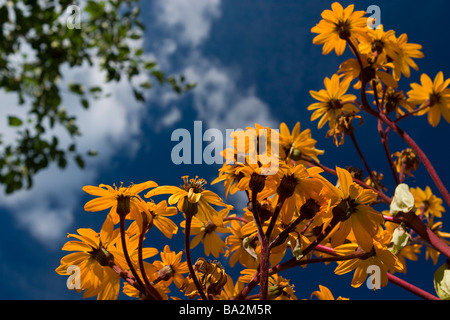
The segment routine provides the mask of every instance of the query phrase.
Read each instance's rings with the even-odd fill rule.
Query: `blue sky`
[[[342,58],[332,54],[321,56],[321,47],[312,44],[313,34],[309,31],[320,19],[320,13],[331,6],[332,1],[170,0],[143,1],[142,16],[148,27],[144,43],[147,54],[156,59],[164,71],[175,74],[184,73],[189,81],[197,82],[197,87],[188,94],[178,96],[166,88],[156,87],[147,93],[148,101],[145,105],[135,102],[126,83],[106,86],[112,93],[111,98],[93,104],[89,111],[81,110],[73,97],[67,96],[64,101],[69,111],[76,114],[84,134],[79,143],[81,148],[99,150],[99,156],[89,161],[86,170],[80,171],[74,165],[63,171],[53,167],[39,174],[32,190],[19,192],[11,196],[0,195],[0,209],[3,219],[0,229],[0,299],[81,299],[81,295],[67,290],[66,279],[54,272],[63,254],[60,249],[66,240],[66,234],[80,227],[91,227],[98,230],[104,218],[104,214],[83,212],[83,204],[91,198],[80,189],[85,185],[139,182],[153,180],[161,184],[179,185],[183,175],[200,176],[211,182],[221,165],[174,165],[171,160],[171,151],[176,142],[171,141],[171,133],[178,128],[184,128],[193,133],[194,120],[203,121],[203,128],[236,129],[258,124],[278,126],[285,121],[290,128],[299,120],[303,129],[310,128],[319,148],[326,150],[320,161],[330,167],[351,165],[362,166],[350,142],[336,149],[331,139],[325,139],[325,130],[317,130],[317,123],[310,123],[310,112],[305,108],[314,101],[308,91],[322,89],[324,77],[331,77],[341,62],[350,57],[348,48]],[[417,60],[420,69],[399,85],[407,92],[410,82],[417,82],[421,73],[428,73],[432,79],[442,69],[446,78],[450,77],[450,62],[448,57],[450,33],[447,20],[450,4],[446,1],[357,1],[356,10],[364,10],[373,3],[381,8],[381,21],[386,29],[394,29],[397,35],[407,32],[410,42],[422,44],[425,58]],[[335,265],[315,265],[287,272],[284,276],[294,283],[298,298],[306,298],[322,284],[330,288],[334,295],[357,299],[413,299],[417,298],[392,284],[375,292],[368,290],[364,285],[357,289],[350,287],[351,275],[337,276],[333,273]],[[423,117],[407,119],[402,125],[429,156],[444,183],[450,179],[447,147],[442,147],[442,139],[449,136],[449,124],[442,120],[438,127],[432,128]],[[363,125],[357,128],[356,135],[372,169],[385,172],[384,184],[392,190],[392,183],[373,119],[367,118]],[[408,263],[408,274],[399,276],[433,293],[432,275],[436,267],[422,255],[422,263]],[[63,82],[78,79],[91,83],[101,83],[101,75],[88,68],[67,71]],[[162,249],[166,243],[181,251],[182,232],[169,242],[155,230],[148,245]],[[406,182],[423,188],[428,184],[436,194],[436,189],[421,167],[414,178],[409,178]],[[392,134],[390,139],[392,151],[404,148],[404,144]],[[227,199],[240,211],[246,199],[238,196]],[[0,92],[4,101],[15,102],[14,97]],[[223,196],[221,185],[213,185],[212,190]],[[222,261],[230,274],[236,273],[238,268],[231,269],[226,261]],[[444,227],[450,223],[448,216],[443,216]],[[194,250],[194,257],[202,255],[202,251]],[[344,7],[352,2],[342,1]]]

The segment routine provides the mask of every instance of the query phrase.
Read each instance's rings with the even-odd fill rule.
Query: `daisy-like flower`
[[[407,34],[401,34],[396,40],[394,49],[396,54],[395,58],[393,62],[394,67],[393,72],[393,76],[396,81],[400,81],[401,74],[408,78],[410,77],[410,67],[418,71],[418,67],[412,58],[423,58],[424,54],[420,50],[422,49],[422,45],[413,43],[408,43],[408,38]]]
[[[391,62],[387,62],[381,59],[374,60],[366,54],[361,54],[360,58],[362,65],[362,70],[359,61],[355,58],[351,58],[343,62],[340,66],[338,72],[339,75],[343,76],[342,82],[351,81],[359,77],[359,81],[352,87],[355,89],[360,89],[362,84],[362,80],[367,83],[374,79],[379,80],[384,83],[388,87],[397,88],[398,84],[391,74],[386,71],[395,67]]]
[[[201,219],[208,219],[208,217],[217,211],[210,205],[214,205],[232,209],[232,206],[225,204],[221,198],[215,192],[203,189],[206,182],[204,179],[198,177],[189,179],[188,175],[182,177],[184,184],[179,187],[173,186],[160,186],[148,192],[145,196],[147,198],[163,194],[171,194],[167,202],[171,205],[177,204],[178,210],[184,213],[187,210],[194,210],[193,213],[201,215]]]
[[[442,212],[446,212],[442,205],[443,201],[441,198],[437,197],[432,193],[431,189],[428,185],[423,191],[420,187],[414,188],[409,188],[414,197],[415,203],[415,207],[418,209],[423,209],[423,213],[428,219],[430,215],[440,218],[442,217]],[[419,214],[421,210],[417,210],[416,213]]]
[[[154,261],[153,264],[158,270],[158,281],[165,281],[165,285],[168,287],[173,281],[178,288],[182,288],[185,281],[183,274],[190,272],[186,261],[182,262],[182,251],[176,253],[170,250],[170,246],[166,245],[161,253],[160,251],[161,260]]]
[[[264,127],[256,123],[254,128],[252,127],[248,127],[244,130],[238,130],[231,133],[231,139],[230,143],[231,148],[228,148],[222,151],[222,156],[226,159],[226,163],[245,163],[256,164],[259,162],[263,164],[267,164],[275,159],[277,159],[279,154],[279,133],[275,130],[269,127]]]
[[[314,112],[311,116],[311,121],[321,118],[318,123],[318,129],[322,128],[328,121],[330,129],[334,127],[337,116],[341,114],[343,111],[351,113],[354,112],[358,112],[359,110],[352,102],[356,100],[356,96],[351,94],[346,94],[350,84],[349,80],[341,82],[338,75],[334,74],[331,78],[326,77],[324,81],[325,89],[321,89],[320,91],[316,91],[310,90],[310,93],[313,98],[319,101],[310,105],[307,109]]]
[[[364,11],[354,11],[354,5],[349,5],[345,9],[338,2],[334,2],[331,6],[332,10],[324,10],[321,15],[323,19],[315,26],[311,30],[311,32],[319,34],[313,39],[313,43],[317,45],[323,45],[322,51],[325,55],[329,53],[334,49],[338,56],[342,55],[345,50],[347,41],[351,41],[356,47],[356,40],[362,37],[366,37],[367,19],[363,17],[366,12]]]
[[[318,291],[314,291],[311,295],[311,299],[315,296],[320,300],[335,300],[335,299],[333,295],[330,290],[326,287],[321,285],[319,285],[319,289]],[[336,300],[350,300],[347,298],[342,298],[340,295]]]
[[[351,285],[356,288],[365,282],[369,270],[375,266],[379,267],[380,282],[379,284],[384,288],[388,282],[387,272],[391,270],[402,272],[404,267],[395,255],[382,243],[374,239],[372,249],[360,258],[349,259],[349,260],[338,261],[338,266],[334,271],[338,276],[355,270]],[[358,251],[358,243],[347,243],[339,246],[333,249],[338,255],[346,256],[354,254]],[[375,286],[374,289],[378,289]]]
[[[240,172],[237,173],[236,170],[241,166],[236,164],[230,164],[224,163],[221,169],[219,169],[219,173],[218,177],[211,182],[211,185],[215,184],[224,180],[225,194],[226,198],[230,194],[234,194],[239,191],[238,184],[240,179],[244,177],[244,174]]]
[[[395,157],[394,164],[395,167],[398,173],[402,172],[402,169],[404,174],[409,174],[407,175],[412,176],[412,171],[413,171],[417,170],[420,163],[420,161],[418,157],[415,153],[411,148],[408,148],[401,151],[395,153],[391,155],[391,157]]]
[[[111,264],[118,264],[124,271],[126,267],[123,259],[119,259],[120,252],[115,249],[114,244],[117,240],[118,236],[118,229],[113,231],[114,226],[109,216],[105,221],[99,234],[90,228],[81,228],[77,230],[77,234],[69,234],[67,235],[80,241],[71,240],[64,244],[61,250],[68,251],[76,251],[63,257],[60,262],[60,266],[55,271],[61,275],[70,275],[67,270],[71,266],[75,266],[79,268],[79,281],[80,287],[75,289],[79,292],[85,290],[82,298],[89,298],[97,295],[97,300],[113,300],[117,299],[120,288],[120,276],[111,268]],[[75,279],[73,284],[75,287],[77,279]]]
[[[194,265],[195,275],[199,281],[200,285],[209,297],[215,298],[223,293],[222,290],[227,283],[230,278],[225,272],[225,270],[221,264],[217,261],[207,261],[203,258],[199,258]],[[181,290],[185,290],[185,295],[192,299],[199,296],[198,290],[190,274],[186,280],[184,288],[181,288]]]
[[[276,274],[274,274],[268,278],[268,282],[269,286],[268,289],[268,293],[267,300],[298,300],[294,293],[294,286],[289,284],[289,280],[286,279]],[[242,270],[238,281],[242,283],[246,283],[250,282],[257,269],[249,269],[251,268]]]
[[[156,183],[152,181],[148,181],[140,184],[133,184],[127,188],[122,185],[118,188],[116,186],[112,187],[108,185],[102,184],[98,186],[86,186],[82,189],[87,193],[98,197],[87,202],[84,207],[85,211],[95,212],[104,210],[110,208],[109,216],[113,219],[114,224],[118,223],[121,215],[126,216],[129,214],[131,218],[137,221],[140,228],[142,228],[142,216],[141,212],[148,212],[147,208],[144,202],[139,195],[139,193],[146,189],[156,187]]]
[[[224,257],[229,258],[229,263],[232,268],[238,262],[246,268],[257,268],[259,262],[258,255],[259,257],[260,247],[257,241],[251,241],[257,238],[256,233],[256,225],[255,227],[250,213],[247,210],[244,216],[244,220],[246,217],[248,221],[252,221],[253,226],[247,227],[251,223],[244,223],[233,219],[228,227],[231,233],[225,240],[227,247]]]
[[[210,216],[210,220],[201,220],[200,217],[195,216],[192,218],[190,234],[195,236],[191,242],[190,248],[192,249],[202,242],[204,246],[204,252],[208,257],[211,253],[214,257],[218,258],[220,254],[224,253],[225,243],[219,235],[218,233],[230,233],[223,220],[229,213],[230,209],[226,208],[215,214]],[[186,221],[181,222],[181,227],[185,228]]]
[[[386,113],[395,112],[398,118],[399,115],[403,115],[406,113],[402,110],[404,109],[409,112],[413,111],[414,106],[407,101],[405,94],[401,91],[391,87],[388,87],[385,94],[384,99],[384,103],[383,108]],[[377,87],[381,89],[381,86]],[[382,92],[381,90],[377,92]]]
[[[286,225],[290,223],[295,211],[298,211],[308,198],[317,198],[321,191],[323,186],[322,178],[319,177],[319,174],[324,171],[318,167],[307,168],[301,164],[299,164],[294,167],[289,167],[287,171],[283,176],[268,182],[268,189],[275,189],[279,197],[283,197],[285,200],[284,204],[280,212],[282,223]],[[274,186],[270,186],[273,181]]]
[[[290,159],[295,161],[299,161],[302,155],[313,158],[315,161],[319,162],[318,157],[316,156],[324,154],[324,151],[315,148],[316,140],[311,137],[311,130],[307,129],[301,132],[301,127],[300,122],[296,123],[291,133],[288,127],[283,121],[280,126],[280,159]]]
[[[361,54],[366,54],[370,57],[382,60],[382,61],[387,62],[389,57],[391,60],[396,58],[396,54],[394,50],[395,42],[395,30],[384,31],[383,25],[379,25],[376,29],[369,29],[367,32],[368,37],[363,37],[360,39],[359,48]]]
[[[173,235],[177,233],[179,227],[168,217],[173,216],[177,214],[177,207],[170,207],[167,205],[167,201],[163,200],[157,204],[152,201],[148,201],[146,204],[149,212],[151,216],[151,220],[150,224],[153,225],[161,231],[167,238],[171,239]]]
[[[340,201],[333,209],[333,216],[339,216],[340,222],[334,228],[332,232],[331,244],[334,247],[343,243],[352,231],[358,245],[366,252],[370,252],[373,245],[373,238],[379,232],[384,221],[382,214],[374,209],[369,205],[377,200],[377,194],[369,189],[365,189],[353,182],[351,175],[347,170],[337,167],[336,170],[339,182],[339,188],[334,188],[335,194]]]
[[[268,295],[267,300],[297,300],[297,297],[295,295],[294,285],[290,285],[288,280],[276,274],[273,275],[268,278]]]
[[[428,122],[434,127],[438,125],[442,115],[446,121],[450,123],[450,88],[448,88],[450,82],[450,78],[444,81],[443,71],[440,71],[435,78],[433,82],[428,75],[424,74],[421,75],[421,84],[413,83],[410,85],[412,89],[407,94],[409,97],[408,101],[417,106],[424,109],[415,113],[419,116],[428,113]]]

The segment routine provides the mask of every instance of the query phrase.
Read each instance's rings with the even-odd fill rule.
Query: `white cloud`
[[[221,15],[220,6],[220,0],[196,0],[192,1],[186,0],[158,0],[155,5],[159,11],[157,15],[158,22],[172,29],[174,34],[178,34],[178,39],[181,43],[193,46],[198,46],[208,37],[213,19],[217,18]]]
[[[80,211],[78,200],[83,193],[81,189],[83,185],[92,184],[100,170],[104,168],[115,154],[128,154],[131,159],[140,147],[140,127],[145,109],[143,104],[135,101],[127,80],[116,83],[108,83],[103,86],[105,91],[111,93],[110,97],[97,100],[91,100],[90,108],[86,110],[80,106],[78,97],[67,92],[67,84],[72,81],[81,83],[87,87],[104,83],[103,74],[99,73],[97,68],[86,65],[75,69],[63,68],[62,73],[64,77],[60,83],[63,100],[62,104],[67,110],[70,115],[74,115],[82,136],[76,139],[78,151],[82,154],[91,149],[96,149],[100,154],[96,157],[87,159],[87,165],[85,169],[80,169],[72,162],[62,171],[54,163],[34,176],[34,182],[32,190],[21,190],[6,196],[2,189],[0,195],[1,206],[9,210],[16,219],[19,226],[29,231],[32,236],[42,243],[51,246],[57,244],[56,240],[64,238],[73,222],[75,213]],[[2,111],[0,115],[4,120],[7,112],[24,116],[29,106],[17,107],[17,98],[15,94],[0,92],[0,100],[8,102],[8,111]],[[61,146],[67,146],[73,142],[64,128],[56,127],[53,129],[47,128],[47,136],[53,135],[57,136]],[[5,140],[11,142],[15,136],[15,132],[6,126],[2,127]]]
[[[175,36],[179,42],[190,45],[190,50],[182,51],[185,59],[180,62],[182,66],[173,72],[184,74],[187,80],[197,84],[196,88],[192,91],[193,107],[197,114],[198,120],[203,120],[208,128],[216,128],[225,132],[225,129],[238,129],[252,126],[256,123],[269,126],[276,125],[272,118],[269,106],[257,96],[252,88],[239,88],[236,84],[239,79],[239,70],[221,65],[219,61],[205,57],[199,47],[202,43],[208,39],[213,21],[221,16],[221,0],[200,0],[196,1],[176,0],[160,0],[155,3],[157,22]],[[156,56],[157,60],[162,60],[170,69],[170,61],[167,54],[176,55],[177,46],[167,45],[173,41],[165,39],[160,41],[159,52]],[[177,96],[170,94],[159,97],[159,102],[165,107],[178,103]],[[167,118],[173,111],[173,107],[166,116]]]

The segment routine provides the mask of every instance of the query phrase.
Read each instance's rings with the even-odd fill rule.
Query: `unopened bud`
[[[182,211],[187,215],[195,215],[198,211],[198,205],[197,203],[193,203],[189,201],[188,196],[185,196],[184,200],[183,201]]]
[[[119,215],[120,216],[126,216],[130,211],[130,198],[129,196],[119,195],[117,198],[117,207],[116,211]]]
[[[264,189],[265,185],[265,180],[266,176],[253,173],[251,176],[249,183],[249,187],[252,191],[253,192],[258,193],[262,191]]]
[[[170,280],[171,277],[173,276],[174,272],[171,266],[170,265],[166,265],[161,269],[159,270],[158,275],[161,280],[165,281]]]
[[[297,178],[296,179],[294,175],[284,175],[282,179],[281,180],[280,184],[277,189],[277,193],[282,197],[286,199],[292,196],[298,183]]]

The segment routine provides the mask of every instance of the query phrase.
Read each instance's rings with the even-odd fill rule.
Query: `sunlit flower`
[[[165,244],[164,251],[160,252],[161,260],[154,261],[153,264],[158,270],[158,278],[163,281],[165,281],[165,285],[168,287],[173,281],[178,288],[182,288],[184,284],[185,279],[182,275],[189,272],[187,262],[182,262],[182,256],[183,252],[181,251],[177,253],[171,251],[169,246]]]
[[[437,197],[432,193],[431,188],[428,186],[423,190],[418,187],[416,188],[409,188],[414,197],[415,203],[415,207],[420,210],[415,211],[418,214],[423,213],[428,219],[430,215],[437,217],[442,217],[442,212],[446,212],[443,206],[442,207],[443,200]]]
[[[169,205],[173,205],[177,203],[178,210],[185,213],[187,207],[191,204],[197,207],[194,210],[198,210],[198,214],[202,216],[202,219],[206,219],[212,214],[216,212],[214,208],[210,205],[223,206],[221,207],[233,208],[229,205],[226,205],[220,197],[215,192],[203,189],[206,182],[204,179],[198,177],[189,179],[188,175],[183,177],[184,184],[179,187],[173,186],[160,186],[148,192],[145,197],[151,197],[163,194],[171,194],[168,200]]]
[[[354,182],[350,174],[347,170],[337,167],[336,170],[339,183],[339,188],[335,188],[335,192],[338,197],[340,202],[333,208],[333,215],[339,216],[341,220],[335,228],[331,239],[332,247],[343,243],[352,231],[358,245],[366,252],[370,252],[373,244],[373,237],[379,232],[384,220],[382,214],[374,209],[369,205],[377,200],[377,195],[373,190],[363,188]]]
[[[357,38],[366,37],[367,18],[364,18],[366,11],[354,11],[354,5],[349,5],[345,9],[338,2],[334,2],[331,6],[332,10],[324,10],[321,15],[323,19],[315,26],[311,30],[311,32],[319,34],[313,39],[313,43],[319,45],[323,45],[322,50],[323,54],[328,54],[334,49],[337,55],[342,55],[346,47],[347,41],[351,41],[356,47],[356,42]]]
[[[446,121],[450,123],[450,88],[448,88],[450,82],[450,78],[444,81],[443,71],[440,71],[435,78],[433,82],[428,75],[424,74],[421,75],[421,84],[413,83],[410,85],[412,89],[407,94],[409,97],[408,101],[424,109],[415,113],[419,116],[428,113],[428,122],[434,127],[438,125],[442,115]]]
[[[161,231],[167,238],[171,239],[173,235],[177,233],[179,227],[168,217],[173,216],[177,214],[177,207],[170,207],[167,205],[167,201],[163,200],[157,204],[151,201],[146,203],[148,210],[151,216],[151,225],[153,225]]]
[[[147,210],[144,202],[139,195],[139,193],[146,189],[156,187],[156,183],[152,181],[148,181],[140,184],[133,184],[127,188],[122,185],[118,188],[116,186],[112,187],[108,185],[102,184],[98,187],[94,186],[86,186],[82,188],[87,193],[98,197],[87,202],[84,207],[85,210],[93,212],[100,211],[111,208],[109,214],[113,220],[114,224],[118,223],[120,219],[120,215],[126,215],[130,214],[130,217],[138,222],[140,227],[142,224],[142,216],[141,212],[146,212]]]
[[[373,29],[369,28],[367,32],[368,37],[361,37],[359,47],[361,54],[366,54],[372,58],[379,59],[385,62],[388,62],[388,59],[396,59],[396,54],[394,50],[395,36],[395,30],[384,31],[383,25],[379,25],[377,28]]]
[[[312,97],[319,101],[308,106],[308,110],[314,111],[311,117],[311,121],[321,118],[318,124],[318,129],[322,128],[325,123],[329,122],[329,127],[333,129],[337,116],[344,111],[351,113],[352,112],[358,112],[359,110],[352,102],[356,100],[356,96],[351,94],[346,94],[351,81],[344,81],[341,83],[338,75],[334,74],[331,79],[326,77],[324,81],[325,89],[321,89],[320,91],[309,90]]]
[[[199,258],[196,262],[194,266],[195,275],[199,281],[199,283],[203,290],[210,298],[212,297],[214,298],[222,294],[222,290],[227,283],[230,277],[225,273],[225,270],[221,264],[217,261],[207,261],[203,258]],[[185,295],[192,299],[199,296],[198,288],[196,287],[190,274],[186,280],[185,285],[181,290],[185,290]]]
[[[418,71],[418,66],[411,58],[423,58],[424,54],[420,50],[422,49],[422,45],[413,43],[408,43],[408,38],[407,34],[402,34],[396,39],[394,48],[396,55],[392,65],[394,65],[393,74],[395,80],[399,81],[402,74],[409,78],[410,76],[410,67]]]
[[[343,76],[342,82],[352,81],[357,78],[360,80],[352,87],[355,89],[360,89],[362,82],[367,83],[371,82],[373,80],[379,80],[389,87],[396,88],[398,87],[398,83],[389,72],[385,72],[394,67],[394,66],[391,62],[387,62],[383,60],[373,60],[366,54],[361,54],[360,59],[362,66],[362,70],[359,60],[355,58],[350,58],[342,63],[339,68],[338,74]]]
[[[229,258],[229,263],[231,267],[235,266],[237,262],[247,268],[257,268],[259,260],[258,257],[260,248],[257,244],[258,244],[256,233],[256,227],[250,228],[244,227],[250,223],[244,224],[242,221],[232,220],[230,225],[228,227],[231,233],[225,240],[227,247],[224,257]],[[248,221],[252,221],[249,213],[243,217],[248,219]]]
[[[294,285],[290,285],[288,280],[277,274],[273,274],[275,275],[270,276],[268,280],[268,293],[267,300],[297,300],[297,297],[295,295]]]
[[[285,198],[284,204],[281,210],[281,222],[287,225],[291,222],[294,212],[299,210],[301,206],[305,203],[308,198],[316,198],[321,192],[323,185],[322,179],[318,175],[324,171],[318,167],[313,167],[307,168],[301,164],[299,164],[294,167],[289,167],[284,175],[280,177],[276,177],[273,181],[268,181],[268,189],[275,189],[279,197]]]
[[[280,158],[285,159],[290,159],[296,161],[296,162],[300,160],[302,156],[310,157],[319,162],[318,158],[317,156],[322,154],[325,152],[323,150],[319,150],[315,148],[316,140],[311,137],[311,130],[307,129],[301,132],[301,127],[300,122],[296,123],[291,133],[287,125],[283,122],[280,126]]]
[[[211,183],[211,186],[219,182],[223,181],[225,189],[225,195],[227,198],[229,194],[234,194],[239,190],[238,185],[239,181],[245,176],[242,172],[236,172],[236,170],[242,166],[235,164],[230,164],[224,163],[224,165],[219,169],[219,173],[218,177],[214,179]]]
[[[76,241],[71,240],[64,244],[62,250],[67,251],[76,251],[63,257],[59,266],[55,271],[61,275],[70,275],[67,270],[71,266],[76,266],[80,271],[78,279],[75,279],[73,285],[76,285],[76,281],[79,281],[80,286],[77,291],[85,290],[83,297],[86,298],[92,297],[97,295],[97,300],[113,300],[117,299],[120,288],[120,277],[110,266],[113,264],[119,264],[124,270],[126,265],[120,262],[118,256],[121,254],[115,249],[114,244],[117,240],[118,234],[117,230],[113,232],[113,224],[111,219],[107,218],[99,234],[90,228],[81,228],[77,230],[78,234],[68,234],[68,236],[80,240]]]
[[[354,287],[358,287],[365,282],[369,270],[374,267],[378,267],[380,271],[379,273],[380,279],[379,279],[381,287],[385,287],[388,282],[387,272],[391,269],[401,272],[403,270],[403,266],[394,254],[384,245],[376,240],[374,240],[372,249],[364,254],[362,257],[340,261],[338,261],[338,266],[334,271],[338,276],[355,270],[351,285]],[[354,243],[347,243],[339,246],[333,249],[338,255],[347,256],[357,253],[358,248],[358,244]],[[374,285],[374,289],[378,289]]]
[[[195,216],[192,218],[190,234],[195,236],[192,240],[190,245],[191,249],[195,248],[201,241],[203,245],[205,253],[208,257],[211,253],[214,257],[218,258],[220,254],[224,253],[224,249],[226,245],[218,233],[230,233],[223,220],[228,214],[230,210],[226,208],[215,214],[210,216],[208,220],[203,220],[199,217]],[[181,227],[185,228],[185,221],[181,222]]]

